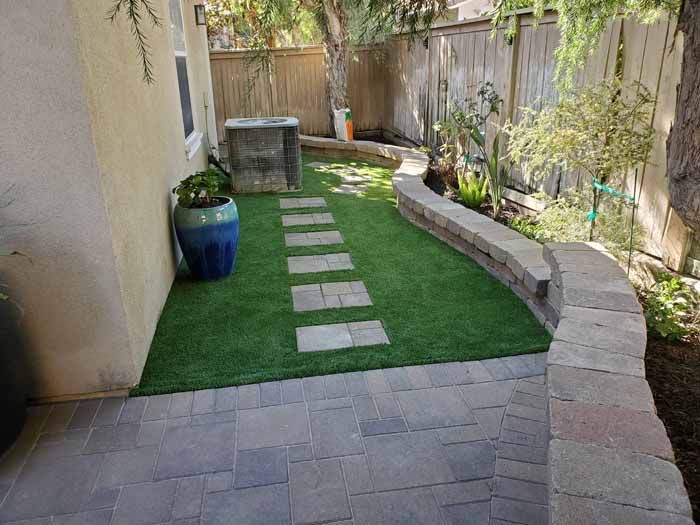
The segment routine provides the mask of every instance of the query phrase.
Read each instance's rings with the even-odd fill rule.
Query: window
[[[180,0],[169,0],[169,7],[173,40],[175,52],[175,58],[181,106],[185,137],[187,140],[194,132],[194,127],[192,107],[187,69],[187,53],[185,41],[183,20],[181,11]]]

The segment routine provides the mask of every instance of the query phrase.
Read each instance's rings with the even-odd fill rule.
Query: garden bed
[[[676,463],[683,474],[688,491],[695,518],[700,518],[700,388],[698,388],[698,377],[700,377],[700,340],[696,338],[688,342],[670,342],[663,339],[650,338],[647,345],[646,360],[646,376],[652,390],[658,414],[668,432],[676,457]]]

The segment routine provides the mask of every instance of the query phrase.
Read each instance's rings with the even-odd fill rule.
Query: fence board
[[[388,41],[380,54],[375,48],[354,50],[349,66],[349,95],[356,131],[387,129],[416,143],[437,146],[439,137],[432,130],[433,122],[446,118],[450,102],[475,96],[479,82],[490,81],[504,100],[501,124],[506,118],[518,122],[522,116],[521,108],[528,106],[538,109],[557,100],[554,52],[560,41],[556,12],[547,12],[537,25],[528,13],[519,15],[519,32],[512,46],[505,42],[503,28],[492,38],[490,20],[483,18],[433,27],[427,47],[418,39],[412,43],[404,36],[398,35]],[[648,234],[645,251],[662,257],[674,268],[680,267],[685,256],[688,232],[670,208],[665,171],[665,144],[675,110],[676,86],[679,81],[682,43],[676,42],[676,50],[670,50],[674,29],[673,21],[664,19],[649,27],[630,20],[610,22],[598,45],[574,80],[577,85],[588,85],[615,75],[618,56],[622,58],[622,76],[625,81],[641,81],[657,99],[653,119],[657,135],[649,160],[640,170],[638,219]],[[323,51],[319,46],[300,49],[275,50],[273,76],[255,79],[252,91],[246,91],[250,74],[245,65],[245,52],[215,52],[211,54],[212,79],[219,136],[224,138],[223,123],[227,117],[277,114],[298,116],[303,133],[327,136],[330,132],[324,77]],[[577,172],[560,173],[557,169],[545,180],[535,181],[514,169],[512,186],[529,193],[542,190],[554,196],[567,189],[587,187],[588,179]],[[628,174],[624,188],[632,193],[632,181]],[[491,140],[494,126],[487,126],[487,140]]]

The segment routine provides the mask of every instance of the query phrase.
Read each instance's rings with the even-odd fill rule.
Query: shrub
[[[458,175],[471,168],[470,164],[481,163],[483,176],[488,180],[488,189],[495,218],[499,215],[503,191],[509,179],[512,163],[501,157],[500,145],[502,132],[498,126],[490,148],[487,148],[485,133],[486,124],[499,116],[503,100],[495,91],[491,82],[479,83],[476,99],[467,98],[461,103],[452,103],[450,118],[435,123],[432,128],[439,133],[442,143],[440,151],[445,162],[453,166]],[[468,155],[472,143],[476,148],[479,154],[473,157]]]
[[[696,293],[678,277],[666,272],[662,272],[656,276],[654,285],[640,292],[640,297],[644,306],[644,312],[649,333],[668,340],[680,340],[698,334],[700,318],[700,301]]]
[[[488,186],[487,179],[484,177],[478,177],[473,171],[469,171],[466,175],[458,175],[459,193],[462,200],[466,206],[472,209],[478,209],[484,202],[486,198]]]
[[[645,161],[653,143],[654,131],[651,122],[654,100],[644,86],[638,83],[625,86],[618,80],[604,80],[595,85],[578,89],[560,100],[555,106],[548,107],[537,113],[530,109],[524,108],[524,116],[520,123],[514,126],[507,125],[506,130],[509,136],[509,149],[512,160],[522,163],[525,171],[538,178],[548,175],[555,166],[570,171],[581,170],[594,183],[611,188],[613,193],[621,189],[622,176]],[[592,208],[589,239],[593,239],[594,229],[597,225],[596,212],[601,207],[602,198],[608,194],[599,187],[593,185],[588,207]]]
[[[515,215],[508,223],[508,226],[512,229],[533,240],[538,240],[542,236],[542,229],[537,222],[537,221],[528,217]]]
[[[561,195],[556,199],[549,199],[547,207],[538,215],[536,220],[528,219],[514,219],[511,223],[511,227],[529,237],[542,243],[553,242],[590,241],[588,215],[590,203],[580,192],[570,191]],[[627,222],[624,206],[621,201],[609,201],[603,204],[603,211],[597,219],[598,226],[593,239],[601,243],[620,261],[625,261],[628,254],[630,239],[630,232],[628,227],[620,227]],[[632,247],[636,248],[643,233],[639,225],[635,223],[632,239]]]
[[[189,176],[181,181],[172,191],[178,196],[178,203],[181,207],[188,208],[196,208],[209,207],[213,205],[214,195],[218,190],[221,176],[219,171],[210,167],[205,171],[201,171]]]

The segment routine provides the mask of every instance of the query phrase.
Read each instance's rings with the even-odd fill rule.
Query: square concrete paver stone
[[[352,518],[339,459],[331,459],[318,461],[297,463],[290,464],[290,483],[294,523],[305,524],[335,522]]]
[[[291,521],[290,511],[289,490],[286,484],[274,485],[227,491],[207,495],[203,508],[203,523],[210,525],[229,525],[233,522],[237,525],[289,525]]]
[[[472,409],[503,406],[507,405],[513,393],[518,380],[501,380],[501,381],[464,385],[460,387],[465,399]]]
[[[441,517],[440,512],[434,497],[428,488],[417,489],[383,493],[352,496],[351,501],[354,516],[356,523],[367,524],[397,525],[420,525],[445,523]],[[489,522],[468,521],[466,513],[462,522],[456,521],[447,523],[484,523]]]
[[[280,208],[283,209],[307,208],[320,207],[326,207],[327,205],[325,199],[322,197],[317,197],[303,198],[280,198]]]
[[[303,403],[287,404],[240,411],[239,416],[238,441],[238,449],[240,450],[301,444],[310,442],[309,426],[306,407]]]
[[[204,473],[231,469],[234,461],[235,422],[231,422],[206,424],[195,426],[173,426],[166,429],[157,464],[155,478],[160,479],[189,476]]]
[[[244,450],[239,453],[237,457],[234,484],[234,488],[243,488],[288,482],[287,467],[287,449],[282,447],[280,448],[268,448],[262,449]]]
[[[395,394],[397,398],[411,430],[420,430],[434,428],[468,425],[476,422],[468,407],[460,396],[455,387],[442,387],[442,388],[400,391]]]
[[[293,256],[287,257],[288,268],[289,274],[317,273],[333,271],[350,270],[354,269],[349,253],[337,253],[333,254],[304,256]]]
[[[49,457],[38,455],[29,458],[11,489],[0,509],[0,522],[11,521],[58,514],[68,514],[80,511],[84,503],[88,500],[100,467],[102,456],[96,455],[61,457]]]
[[[112,525],[143,525],[161,523],[170,519],[177,486],[177,480],[168,480],[159,482],[128,486],[123,488],[112,521]]]
[[[302,327],[296,328],[297,346],[298,352],[306,352],[323,351],[354,347],[384,344],[390,344],[380,321],[363,321],[365,322],[341,323]]]
[[[362,281],[353,281],[351,282],[346,282],[315,284],[295,286],[291,287],[294,311],[308,311],[332,308],[336,308],[362,306],[371,306],[372,302]]]
[[[360,435],[353,408],[340,408],[342,409],[317,411],[310,413],[311,428],[314,453],[316,458],[326,458],[356,454],[360,454],[364,452]]]
[[[377,491],[393,490],[435,484],[454,482],[456,479],[444,453],[443,448],[433,431],[401,433],[368,437],[364,439],[368,462],[374,484]]]
[[[287,247],[308,246],[315,246],[339,244],[343,244],[343,239],[339,231],[333,231],[308,232],[296,233],[285,233],[285,244]]]
[[[158,452],[158,446],[150,446],[134,449],[114,452],[106,454],[96,486],[100,488],[106,488],[135,483],[149,481],[152,479],[153,471]]]
[[[352,174],[345,175],[341,175],[341,180],[343,184],[356,184],[364,182],[369,182],[372,180],[371,176]]]
[[[335,222],[332,213],[305,213],[303,214],[292,214],[282,215],[282,223],[284,227],[311,225],[333,224]]]
[[[365,184],[345,184],[345,183],[331,189],[332,192],[338,194],[356,194],[361,193],[367,190],[368,186]]]

